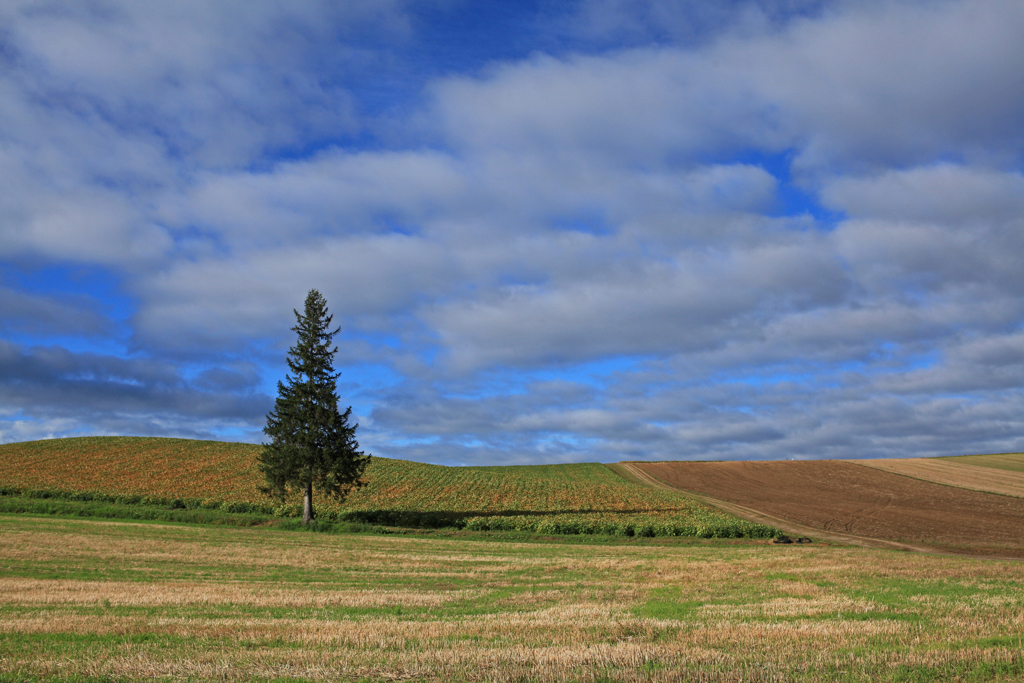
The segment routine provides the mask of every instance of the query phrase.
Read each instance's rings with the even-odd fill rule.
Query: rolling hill
[[[602,533],[622,535],[740,536],[767,537],[776,532],[770,527],[748,522],[713,508],[679,492],[653,490],[623,478],[603,464],[587,464],[493,467],[448,467],[374,457],[365,474],[366,486],[352,494],[343,504],[321,498],[316,500],[318,517],[327,520],[357,520],[402,526],[456,526],[482,530],[513,530],[549,533]],[[194,506],[231,511],[254,511],[281,516],[299,515],[299,497],[281,503],[258,492],[261,480],[256,464],[259,445],[140,437],[85,437],[0,445],[0,486],[10,493],[43,492],[97,496],[108,500]]]

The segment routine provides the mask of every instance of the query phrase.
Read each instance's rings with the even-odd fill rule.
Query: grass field
[[[747,536],[769,537],[774,529],[750,523],[706,506],[678,493],[652,490],[623,478],[601,463],[519,467],[449,467],[375,458],[366,471],[367,485],[350,496],[343,504],[321,498],[316,501],[318,516],[323,520],[354,519],[376,524],[407,526],[455,526],[478,530],[512,530],[545,533],[595,533],[625,535]],[[46,491],[96,493],[130,502],[146,496],[154,502],[177,500],[178,504],[204,508],[274,513],[280,516],[298,516],[301,511],[298,496],[281,506],[257,491],[262,481],[255,463],[260,446],[215,442],[129,437],[90,437],[0,445],[0,486],[13,491]]]
[[[743,540],[632,539],[610,542],[509,543],[477,540],[355,535],[326,536],[250,529],[87,521],[0,515],[0,680],[107,680],[626,681],[837,681],[1021,680],[1024,674],[1024,563],[996,562],[822,545],[782,546]]]

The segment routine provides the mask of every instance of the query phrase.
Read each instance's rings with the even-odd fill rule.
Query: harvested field
[[[952,458],[926,458],[847,461],[855,464],[944,485],[1011,496],[1024,497],[1024,455],[1015,454],[1003,456],[972,456]],[[1021,470],[1017,472],[1009,467],[994,468],[990,465],[981,465],[977,459],[983,458],[1003,458],[1008,466],[1019,463]]]
[[[960,552],[1024,556],[1024,499],[940,485],[842,461],[786,461],[780,462],[635,462],[628,465],[672,487],[708,496],[815,529],[893,541],[919,543]]]
[[[193,681],[432,681],[459,682],[604,681],[625,683],[902,680],[1019,680],[1024,673],[1024,563],[917,555],[845,546],[773,546],[761,542],[640,539],[617,544],[517,543],[427,537],[295,534],[263,529],[231,529],[0,516],[0,681],[188,680]]]

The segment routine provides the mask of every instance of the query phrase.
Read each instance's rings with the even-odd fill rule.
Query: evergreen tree
[[[298,324],[291,329],[297,333],[298,341],[289,351],[287,362],[292,374],[286,375],[285,382],[278,382],[278,396],[263,431],[270,438],[259,457],[259,468],[269,484],[261,490],[282,499],[291,491],[304,491],[303,523],[307,525],[314,519],[313,498],[314,484],[325,493],[343,499],[352,490],[362,485],[361,476],[370,458],[358,450],[355,432],[358,425],[348,425],[351,406],[343,414],[339,412],[336,382],[341,373],[335,373],[332,364],[337,348],[331,348],[332,340],[339,330],[330,331],[332,316],[328,314],[325,298],[314,288],[306,296],[304,313],[294,311]]]

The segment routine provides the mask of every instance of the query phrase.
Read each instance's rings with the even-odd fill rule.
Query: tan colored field
[[[941,458],[945,460],[960,462],[976,466],[1018,472],[1024,472],[1024,453],[1004,453],[1000,454],[972,455],[956,456]]]
[[[1024,675],[1024,563],[982,561],[820,545],[786,547],[739,541],[692,541],[687,544],[519,544],[426,538],[292,534],[269,531],[2,517],[0,526],[0,674],[30,677],[260,681],[283,677],[313,680],[534,681],[819,681],[995,679],[1014,680]]]
[[[1008,454],[1000,456],[971,456],[951,458],[888,459],[847,461],[855,464],[945,485],[1011,496],[1024,497],[1024,454]],[[1004,466],[994,468],[993,462]]]
[[[694,492],[824,532],[835,532],[873,538],[924,544],[954,551],[1024,557],[1024,499],[941,485],[842,461],[784,461],[780,462],[688,462],[628,463],[631,467],[677,489]]]

